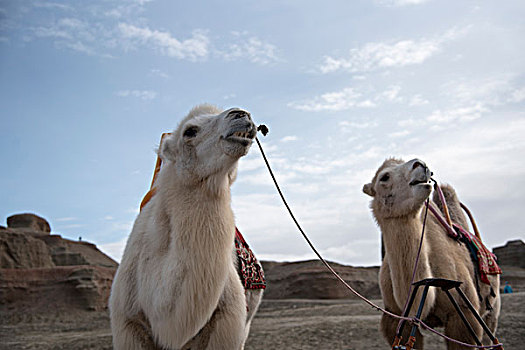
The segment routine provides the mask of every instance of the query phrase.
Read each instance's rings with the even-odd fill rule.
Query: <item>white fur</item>
[[[228,141],[227,137],[232,128],[244,127],[255,130],[255,126],[248,115],[242,118],[233,118],[234,113],[241,110],[235,109],[222,112],[208,104],[193,109],[171,136],[164,141],[159,150],[163,165],[155,184],[156,194],[138,215],[126,246],[121,263],[114,280],[110,300],[111,321],[114,349],[182,349],[187,344],[193,344],[191,349],[242,349],[253,315],[247,316],[245,291],[236,272],[236,259],[233,253],[235,228],[234,218],[230,202],[230,186],[235,178],[238,159],[247,153],[251,143],[243,144]],[[263,292],[255,292],[250,306],[256,311]],[[188,128],[199,130],[191,138],[183,135]]]

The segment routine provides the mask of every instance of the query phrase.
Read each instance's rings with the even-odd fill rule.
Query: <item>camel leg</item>
[[[214,313],[209,321],[196,337],[195,337],[182,347],[182,350],[206,349],[209,344],[212,332],[214,332],[217,326],[217,321],[220,317],[223,310],[218,308]],[[247,340],[251,323],[256,313],[264,292],[261,288],[257,290],[249,290],[245,292],[246,304],[248,307],[248,311],[245,329],[245,337],[244,342]]]
[[[387,341],[389,345],[392,345],[395,338],[396,333],[399,320],[388,315],[383,314],[380,322],[380,326],[382,333],[384,337]],[[415,337],[416,341],[414,348],[417,349],[424,349],[424,338],[420,331],[417,328]],[[405,323],[402,335],[402,339],[401,344],[405,344],[408,340],[412,326],[410,323]]]
[[[475,342],[461,319],[459,315],[455,314],[448,319],[445,326],[445,335],[453,339],[461,341],[465,343],[475,345]],[[481,326],[477,321],[473,315],[467,310],[463,309],[466,318],[471,325],[479,340],[481,340],[483,331]],[[447,341],[447,350],[463,350],[472,349],[453,342]]]
[[[114,349],[139,350],[161,350],[156,346],[152,337],[150,328],[143,314],[141,314],[128,320],[120,320],[114,319],[112,323],[113,339],[113,345]]]
[[[246,339],[246,322],[247,318],[246,301],[244,293],[244,289],[241,284],[238,276],[233,265],[226,282],[225,288],[214,315],[214,324],[211,331],[207,349],[212,350],[239,350],[244,348],[244,343]]]
[[[484,321],[495,337],[496,335],[499,315],[500,313],[501,302],[499,296],[497,299],[496,297],[494,304],[492,305],[493,309],[490,311],[483,317]],[[490,344],[492,343],[490,339],[486,333],[484,331],[483,340],[483,344]]]
[[[394,342],[398,321],[394,318],[385,314],[383,314],[381,318],[380,324],[380,328],[383,335],[388,344],[392,346],[393,340]]]
[[[245,341],[246,341],[249,335],[251,324],[260,304],[263,294],[263,289],[258,289],[256,290],[248,290],[245,292],[246,296],[246,303],[248,308],[248,312],[247,317],[245,329],[246,334]]]
[[[388,258],[387,257],[383,260],[383,264],[380,270],[379,276],[379,280],[381,288],[381,292],[386,310],[395,314],[401,315],[402,311],[395,300],[391,278],[389,271],[390,271]],[[395,338],[396,333],[399,320],[390,316],[383,314],[381,319],[380,326],[381,331],[385,339],[389,345],[392,345]],[[415,345],[417,349],[423,349],[424,342],[422,334],[417,329],[416,334],[416,343]],[[411,328],[411,324],[405,322],[404,330],[402,336],[403,338],[402,342],[403,344],[407,342]]]

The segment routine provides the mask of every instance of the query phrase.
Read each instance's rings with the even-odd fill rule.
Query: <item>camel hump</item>
[[[451,219],[453,222],[458,224],[464,228],[468,230],[468,223],[466,218],[461,207],[459,199],[455,190],[450,184],[444,184],[440,185],[448,208]],[[442,213],[444,213],[443,204],[442,204],[438,193],[434,190],[433,196],[433,200],[437,205]]]

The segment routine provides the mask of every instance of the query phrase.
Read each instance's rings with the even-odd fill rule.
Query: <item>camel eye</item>
[[[192,138],[196,136],[199,130],[199,128],[195,126],[191,126],[184,131],[183,136],[188,138]]]
[[[381,182],[385,182],[389,180],[390,178],[389,174],[387,173],[383,175],[380,179]]]

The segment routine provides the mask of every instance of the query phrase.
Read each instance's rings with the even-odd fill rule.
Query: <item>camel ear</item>
[[[161,145],[159,147],[159,152],[158,152],[161,159],[166,160],[175,161],[176,157],[176,152],[175,141],[173,137],[173,135],[168,135],[161,141]]]
[[[376,196],[374,195],[376,194],[374,189],[373,188],[371,183],[369,183],[364,185],[362,191],[366,194],[372,197]]]

